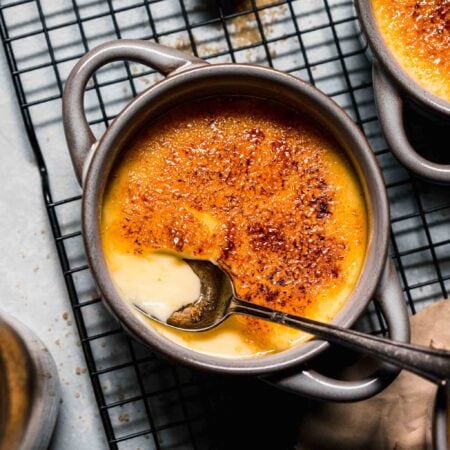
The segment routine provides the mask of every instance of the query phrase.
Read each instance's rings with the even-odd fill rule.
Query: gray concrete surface
[[[3,52],[0,48],[0,178],[2,182],[0,193],[0,247],[1,251],[0,266],[0,309],[4,309],[30,327],[48,347],[56,362],[59,372],[62,389],[62,403],[51,449],[56,450],[106,449],[106,442],[88,375],[60,269],[41,193],[40,178],[23,125]]]

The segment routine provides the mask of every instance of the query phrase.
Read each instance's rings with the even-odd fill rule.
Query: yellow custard
[[[365,256],[367,235],[366,210],[363,193],[351,166],[335,141],[305,118],[274,103],[243,97],[216,97],[182,105],[143,127],[127,147],[112,173],[103,201],[101,228],[103,247],[112,278],[124,301],[152,307],[162,316],[192,301],[199,292],[198,280],[188,265],[173,254],[211,260],[227,271],[233,280],[238,296],[244,300],[324,321],[330,321],[341,309],[358,280]],[[306,334],[286,327],[242,316],[233,316],[211,332],[199,333],[180,332],[148,320],[148,324],[173,341],[197,351],[227,357],[250,357],[284,350],[309,338]],[[164,300],[171,306],[167,309],[159,308]]]
[[[373,11],[380,30],[386,44],[404,70],[425,89],[435,95],[450,102],[450,0],[372,0]]]

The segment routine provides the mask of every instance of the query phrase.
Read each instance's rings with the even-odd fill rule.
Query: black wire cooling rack
[[[110,448],[294,448],[296,444],[296,421],[301,414],[300,399],[250,378],[228,378],[201,374],[163,361],[129,337],[105,309],[97,295],[83,253],[80,228],[80,194],[65,147],[61,119],[61,99],[64,82],[75,62],[88,50],[99,43],[118,38],[148,39],[191,52],[210,61],[249,62],[271,66],[297,75],[321,89],[346,109],[366,134],[382,167],[389,193],[392,219],[391,253],[397,268],[411,314],[433,300],[447,296],[450,280],[450,190],[413,180],[394,160],[381,136],[372,97],[370,65],[358,40],[353,4],[346,0],[283,1],[259,0],[228,1],[172,0],[2,0],[0,4],[1,34],[10,71],[28,135],[42,179],[43,196],[99,411]],[[115,63],[99,71],[89,84],[86,95],[87,115],[98,136],[130,99],[159,79],[159,75],[137,64]],[[439,124],[430,124],[407,109],[410,136],[421,150],[438,159],[445,131]],[[358,325],[375,332],[384,332],[383,320],[372,304],[369,312]]]

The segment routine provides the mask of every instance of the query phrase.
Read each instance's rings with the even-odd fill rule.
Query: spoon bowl
[[[171,326],[184,329],[188,329],[192,331],[206,331],[217,326],[227,318],[230,314],[230,305],[234,296],[234,287],[228,274],[216,265],[207,260],[194,260],[184,259],[201,281],[201,293],[199,299],[195,302],[186,306],[179,310],[174,312],[169,318],[167,322]]]
[[[145,311],[141,306],[134,304],[135,308],[145,315],[161,323],[170,327],[187,331],[195,331],[200,332],[207,331],[217,326],[225,320],[232,312],[231,305],[235,296],[233,283],[227,273],[214,264],[207,260],[184,259],[201,281],[201,290],[199,298],[193,303],[187,305],[173,312],[166,321],[161,320]]]

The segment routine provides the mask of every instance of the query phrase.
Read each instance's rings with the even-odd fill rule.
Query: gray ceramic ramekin
[[[38,450],[47,449],[55,426],[60,404],[60,384],[56,365],[48,350],[40,340],[27,327],[4,311],[0,311],[0,450]]]
[[[405,100],[421,114],[430,119],[444,121],[450,125],[450,102],[436,96],[426,90],[411,77],[399,64],[387,46],[382,36],[373,13],[372,0],[355,0],[355,5],[362,35],[363,42],[368,43],[369,56],[373,63],[372,77],[376,104],[381,125],[387,142],[392,152],[402,165],[421,178],[439,184],[450,184],[450,164],[441,164],[427,160],[416,152],[410,143],[404,127],[403,108]],[[442,152],[448,152],[448,142],[443,144]]]
[[[450,434],[449,430],[450,412],[449,410],[450,406],[450,387],[448,384],[446,387],[442,387],[437,392],[434,409],[433,428],[433,441],[435,450],[449,450],[449,442]]]
[[[333,323],[349,328],[364,311],[373,296],[377,299],[386,319],[392,338],[401,341],[409,340],[409,324],[401,288],[387,253],[389,233],[389,217],[386,191],[378,165],[364,136],[347,114],[335,103],[315,88],[292,76],[267,68],[252,65],[234,64],[208,64],[202,60],[169,48],[144,41],[132,40],[120,40],[101,45],[88,53],[76,64],[68,78],[64,93],[63,110],[65,133],[76,173],[83,186],[82,225],[85,247],[91,270],[105,303],[131,333],[154,350],[180,363],[216,372],[232,374],[272,375],[271,382],[301,394],[336,401],[354,401],[369,397],[380,391],[394,379],[399,370],[383,364],[372,377],[358,381],[339,381],[305,369],[304,364],[329,346],[325,341],[315,340],[276,354],[252,359],[227,359],[199,353],[176,344],[160,334],[122,301],[111,279],[102,250],[100,231],[100,217],[103,195],[111,169],[127,141],[143,123],[147,123],[179,104],[208,96],[221,95],[245,95],[276,101],[307,115],[334,136],[352,162],[363,187],[368,209],[368,247],[364,268],[353,293]],[[124,59],[142,63],[168,76],[134,99],[116,118],[97,143],[85,117],[83,96],[86,85],[95,70],[107,63]]]

